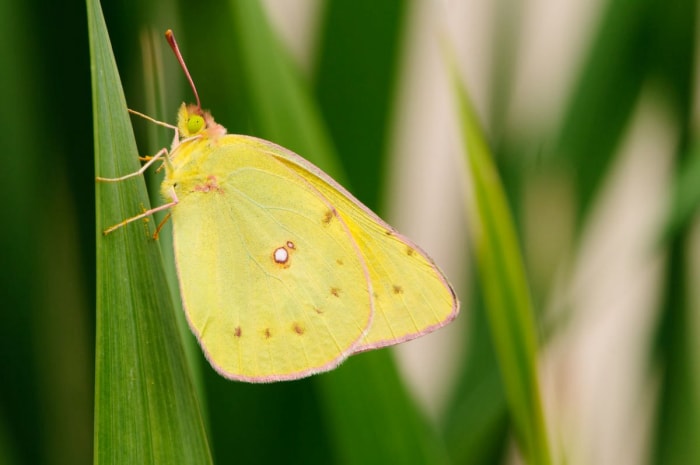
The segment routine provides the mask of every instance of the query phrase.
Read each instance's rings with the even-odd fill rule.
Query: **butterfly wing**
[[[391,227],[317,167],[290,151],[267,141],[255,139],[261,150],[275,157],[310,183],[334,206],[340,217],[349,228],[354,240],[358,244],[368,268],[373,290],[375,314],[369,331],[355,348],[355,352],[381,347],[409,340],[434,330],[452,321],[458,313],[459,304],[455,293],[442,273],[430,258],[418,247]]]
[[[350,225],[354,237],[358,243],[368,265],[373,291],[375,312],[371,327],[361,342],[354,350],[358,352],[403,342],[433,331],[451,322],[458,314],[458,302],[454,292],[441,272],[426,254],[415,245],[385,224],[371,221],[353,206],[341,214]]]
[[[225,377],[254,382],[264,382],[298,378],[333,368],[355,349],[367,332],[374,312],[370,272],[345,216],[341,216],[327,198],[299,175],[265,154],[246,136],[224,136],[215,149],[208,149],[192,156],[197,163],[175,171],[171,176],[180,202],[172,208],[174,247],[182,299],[190,325],[211,364]]]

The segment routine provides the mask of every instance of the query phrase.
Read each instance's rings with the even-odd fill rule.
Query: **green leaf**
[[[273,34],[260,4],[255,0],[243,1],[231,1],[235,26],[241,46],[241,56],[247,80],[247,86],[251,100],[255,103],[252,107],[262,137],[268,139],[308,158],[311,162],[323,167],[326,172],[337,179],[342,174],[329,137],[321,120],[320,115],[312,102],[308,86],[302,81],[299,71],[293,66],[286,50],[282,48],[277,36]]]
[[[471,298],[463,304],[470,310],[460,318],[467,318],[466,331],[465,361],[462,373],[446,412],[443,430],[450,455],[454,462],[474,465],[481,464],[486,465],[503,462],[509,437],[509,420],[504,388],[499,371],[493,342],[483,301],[477,285],[474,283]]]
[[[674,181],[670,205],[667,218],[663,228],[661,240],[665,243],[671,241],[672,238],[691,225],[697,214],[700,203],[700,146],[696,142],[695,146],[691,147],[688,155],[684,157],[682,164]]]
[[[390,463],[413,464],[450,464],[445,446],[432,427],[420,413],[399,376],[389,350],[381,350],[352,357],[336,370],[318,378],[336,453],[343,464],[383,464]]]
[[[650,32],[655,27],[649,13],[654,3],[664,3],[654,0],[610,0],[606,6],[581,70],[576,77],[573,91],[563,117],[554,154],[565,163],[570,165],[579,204],[579,220],[584,219],[590,208],[603,178],[615,155],[618,144],[631,116],[646,77],[649,63]]]
[[[323,9],[323,19],[318,62],[316,66],[315,87],[320,107],[352,185],[354,195],[372,209],[379,204],[379,195],[382,190],[384,161],[389,143],[393,100],[405,21],[410,2],[401,0],[357,0],[350,2],[328,2]],[[358,24],[363,26],[358,34]]]
[[[698,391],[700,380],[698,373],[699,363],[696,350],[697,332],[691,305],[688,298],[689,294],[688,286],[694,286],[695,282],[688,282],[693,278],[685,275],[688,268],[687,233],[683,232],[675,236],[669,243],[668,265],[665,271],[665,287],[661,308],[662,312],[656,342],[656,360],[663,369],[663,376],[659,381],[658,407],[656,413],[654,446],[650,463],[678,465],[695,462],[700,455],[700,444],[697,440],[697,433],[700,427],[700,398]]]
[[[3,379],[0,385],[0,463],[42,463],[47,455],[52,434],[44,428],[46,420],[46,406],[53,400],[42,398],[42,366],[36,366],[46,344],[34,330],[42,321],[42,277],[49,277],[42,272],[39,242],[42,238],[41,216],[54,202],[47,202],[48,196],[54,197],[56,193],[46,188],[45,165],[52,167],[54,151],[47,149],[46,140],[54,141],[46,131],[45,117],[44,94],[38,72],[41,57],[36,39],[35,25],[27,19],[31,6],[24,3],[0,2],[0,86],[5,89],[4,104],[11,110],[0,112],[0,124],[10,136],[0,139],[0,155],[3,165],[3,175],[0,184],[0,211],[4,219],[0,234],[0,245],[3,265],[0,269],[0,293],[3,309],[0,313],[0,351],[3,355],[2,369]],[[60,242],[51,237],[51,246],[56,247]],[[14,47],[21,43],[21,51]]]
[[[115,183],[100,182],[96,184],[97,310],[94,463],[188,463],[199,464],[211,462],[206,436],[175,323],[173,306],[164,274],[159,245],[150,238],[154,227],[141,221],[135,222],[104,236],[102,230],[150,207],[143,177],[138,177]],[[136,147],[124,97],[100,5],[96,0],[87,0],[92,80],[96,173],[102,177],[122,176],[139,169]]]
[[[522,258],[513,222],[503,188],[477,117],[466,91],[457,77],[456,67],[451,63],[461,120],[461,126],[470,181],[469,188],[469,214],[473,243],[481,287],[506,395],[517,438],[525,460],[532,465],[546,465],[550,463],[550,458],[539,393],[536,365],[537,337],[533,310]]]
[[[678,143],[676,150],[677,175],[673,187],[671,202],[670,219],[665,226],[664,245],[668,250],[655,351],[654,372],[663,374],[658,381],[658,403],[655,410],[656,418],[650,463],[672,465],[696,462],[700,456],[700,444],[697,440],[697,432],[700,428],[700,361],[697,355],[698,328],[696,323],[697,303],[693,300],[697,275],[691,274],[693,258],[693,229],[700,193],[697,187],[700,174],[698,151],[697,130],[694,124],[694,102],[697,86],[695,72],[697,61],[698,7],[697,2],[673,0],[665,2],[657,2],[647,21],[653,25],[655,77],[664,84],[664,96],[673,112],[673,120],[677,121],[676,131]]]

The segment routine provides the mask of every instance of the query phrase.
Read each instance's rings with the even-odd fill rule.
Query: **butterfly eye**
[[[190,116],[187,121],[187,129],[190,134],[195,134],[199,132],[204,126],[205,122],[203,117],[195,114]]]

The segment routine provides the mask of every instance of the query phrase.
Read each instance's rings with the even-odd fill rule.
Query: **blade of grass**
[[[94,456],[96,463],[211,463],[206,437],[174,320],[173,307],[165,277],[159,247],[150,237],[153,228],[139,222],[122,228],[105,237],[102,229],[149,207],[144,180],[140,177],[117,183],[98,183],[96,187],[97,249],[97,312]],[[91,61],[96,172],[102,177],[114,177],[138,170],[137,152],[122,89],[100,5],[96,0],[87,0],[87,7]]]
[[[330,434],[340,463],[445,463],[447,459],[443,444],[418,412],[399,378],[388,351],[380,351],[355,356],[333,372],[315,377],[313,381],[319,390],[327,416]],[[253,105],[258,111],[256,115],[260,131],[274,141],[288,146],[337,177],[340,172],[329,138],[316,108],[310,99],[309,92],[273,33],[258,1],[235,1],[231,3],[236,21],[236,28],[240,38],[244,65]]]
[[[455,94],[458,100],[467,165],[470,176],[469,209],[470,224],[473,229],[471,234],[480,281],[509,408],[522,454],[526,461],[533,465],[546,465],[551,463],[539,392],[536,367],[537,337],[533,310],[519,245],[503,188],[477,117],[466,91],[458,78],[455,65],[451,63]]]
[[[321,120],[319,112],[314,106],[310,97],[310,91],[297,69],[292,65],[290,57],[272,31],[260,5],[256,0],[231,1],[237,31],[241,42],[241,54],[247,79],[246,84],[253,102],[252,109],[258,122],[257,128],[261,131],[261,136],[301,154],[312,162],[323,167],[326,172],[335,178],[342,177],[342,171],[328,135]]]
[[[463,316],[470,319],[466,324],[465,362],[462,374],[454,390],[454,396],[445,412],[445,419],[443,429],[450,456],[455,463],[463,463],[472,465],[502,463],[506,454],[509,435],[509,423],[508,412],[503,385],[499,371],[493,341],[483,300],[477,284],[468,287],[473,290],[467,307],[470,311]]]
[[[371,208],[378,206],[378,196],[382,189],[384,160],[388,143],[387,138],[400,46],[409,2],[395,1],[356,0],[352,2],[329,2],[325,5],[323,27],[315,83],[319,104],[332,137],[342,158],[343,165],[352,184],[355,195]],[[358,24],[362,24],[362,32],[357,34]]]
[[[694,146],[690,148],[690,153],[683,157],[684,159],[672,186],[672,194],[667,217],[661,233],[661,243],[668,243],[683,230],[691,225],[700,206],[700,145],[696,142]]]
[[[658,25],[654,50],[655,77],[662,82],[665,95],[676,118],[680,130],[677,172],[673,183],[668,215],[661,236],[662,242],[669,242],[678,234],[690,227],[700,204],[700,143],[693,129],[693,103],[695,98],[696,84],[693,80],[696,74],[694,70],[697,44],[695,38],[697,34],[697,2],[685,2],[681,0],[657,4],[658,13],[652,15]]]
[[[418,409],[403,384],[389,350],[383,350],[352,357],[335,371],[318,377],[323,404],[326,410],[334,446],[341,464],[385,464],[389,463],[412,464],[445,464],[450,463],[444,443]]]
[[[697,2],[675,0],[654,3],[655,9],[649,13],[648,23],[653,24],[653,74],[663,85],[664,94],[678,124],[678,146],[676,154],[680,174],[676,183],[675,196],[672,200],[672,222],[668,226],[665,245],[669,252],[664,285],[664,290],[654,362],[659,364],[663,375],[660,381],[654,443],[651,463],[666,464],[680,464],[697,462],[700,458],[700,444],[697,440],[697,432],[700,427],[700,406],[697,346],[697,326],[694,322],[692,295],[694,277],[690,272],[692,239],[690,218],[697,207],[697,188],[692,185],[698,183],[698,170],[697,141],[693,132],[693,104],[697,85],[695,79],[697,36]]]
[[[3,299],[0,314],[0,348],[3,378],[0,384],[0,425],[6,457],[14,459],[12,463],[42,463],[47,457],[46,444],[51,433],[42,428],[45,417],[42,407],[40,376],[36,364],[37,354],[45,347],[32,330],[41,317],[40,309],[42,284],[38,243],[42,236],[39,225],[48,192],[44,182],[55,156],[45,143],[52,134],[45,118],[44,94],[39,75],[42,48],[37,41],[35,26],[28,18],[31,6],[25,3],[0,2],[0,85],[5,91],[4,101],[10,111],[0,112],[0,123],[11,136],[0,138],[4,177],[0,185],[0,211],[4,220],[0,232],[0,245],[3,265],[0,269],[0,295]]]
[[[632,112],[645,79],[648,66],[651,32],[655,27],[649,16],[650,9],[657,0],[612,0],[607,3],[601,22],[576,83],[563,119],[554,154],[571,167],[579,204],[578,219],[582,223],[587,215],[599,186],[615,154],[615,150]]]
[[[691,310],[688,287],[690,278],[687,274],[688,265],[687,238],[686,233],[679,233],[669,243],[669,258],[666,271],[664,297],[662,303],[662,319],[659,326],[656,344],[656,360],[663,370],[663,377],[660,383],[658,406],[655,428],[654,446],[650,463],[657,464],[683,464],[697,462],[700,457],[700,444],[697,440],[697,433],[700,426],[700,399],[698,395],[698,362],[695,350],[697,336]]]
[[[19,457],[18,446],[15,441],[12,440],[11,436],[8,432],[8,429],[6,423],[6,418],[0,415],[0,463],[7,465],[13,465],[23,463],[17,458]]]

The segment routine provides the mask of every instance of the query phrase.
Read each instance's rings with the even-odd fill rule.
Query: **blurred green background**
[[[700,276],[696,211],[700,194],[700,157],[697,144],[697,3],[679,0],[607,0],[584,6],[584,2],[272,0],[232,0],[228,2],[108,1],[102,6],[128,106],[172,123],[179,103],[193,100],[161,34],[173,27],[204,104],[229,131],[268,138],[322,164],[368,205],[429,251],[457,287],[464,310],[453,326],[394,354],[390,349],[352,357],[336,371],[301,381],[262,386],[228,382],[214,373],[196,350],[192,350],[204,426],[215,463],[512,463],[518,449],[484,305],[467,248],[465,187],[471,181],[464,167],[454,90],[450,87],[444,49],[452,50],[483,122],[516,221],[538,323],[540,385],[553,463],[686,464],[700,461],[697,280]],[[0,1],[0,87],[3,91],[2,183],[0,354],[3,362],[0,390],[0,464],[80,464],[94,460],[96,250],[93,122],[86,6],[82,2]],[[135,118],[134,125],[141,153],[153,153],[172,137]],[[289,93],[288,84],[311,98],[276,125],[287,106],[274,104]],[[324,162],[303,151],[310,139],[338,157]],[[265,43],[259,33],[269,21],[279,42]],[[275,60],[264,55],[277,47],[283,52]]]

